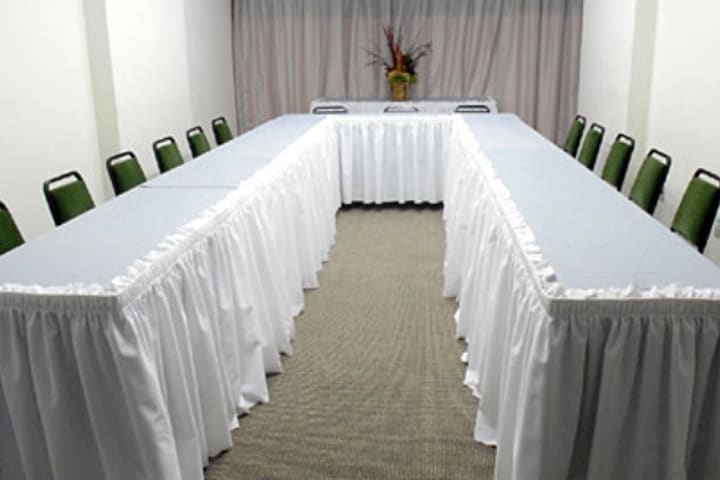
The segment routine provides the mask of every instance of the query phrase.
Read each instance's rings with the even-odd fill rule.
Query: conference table
[[[342,203],[443,202],[446,240],[444,295],[458,299],[457,336],[467,340],[468,366],[464,381],[478,400],[474,439],[497,446],[496,479],[712,478],[719,471],[720,395],[720,270],[702,255],[513,115],[370,114],[362,115],[290,115],[279,117],[41,236],[0,258],[0,470],[7,478],[200,478],[209,458],[230,447],[238,414],[269,398],[264,374],[282,370],[281,355],[292,353],[293,319],[303,308],[303,288],[318,287],[317,274],[334,241],[336,211]]]
[[[465,381],[479,399],[474,438],[498,446],[495,475],[497,479],[620,478],[686,479],[716,478],[720,468],[717,452],[720,429],[718,406],[720,356],[720,272],[716,265],[591,172],[512,116],[467,119],[453,134],[448,162],[445,208],[447,239],[445,296],[458,296],[457,334],[467,340],[468,366]]]
[[[307,116],[281,117],[183,166],[130,191],[0,257],[0,478],[22,479],[201,479],[209,458],[232,446],[230,431],[237,426],[237,416],[257,403],[269,401],[265,374],[282,371],[281,354],[292,354],[293,317],[302,309],[303,288],[317,285],[316,275],[334,240],[334,217],[339,201],[330,134],[319,118]],[[188,182],[187,172],[197,174],[195,183]]]

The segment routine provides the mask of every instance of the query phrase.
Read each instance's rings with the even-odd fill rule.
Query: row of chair
[[[128,151],[112,156],[107,160],[106,165],[115,193],[120,194],[144,182],[146,178],[133,152]],[[153,142],[153,151],[160,173],[164,173],[183,164],[184,160],[175,140],[172,136],[167,136]],[[193,159],[211,150],[210,144],[201,126],[196,126],[189,129],[186,133],[186,137]],[[224,117],[218,117],[212,121],[212,127],[217,146],[229,141],[234,137]]]
[[[95,204],[83,178],[78,171],[69,171],[43,182],[43,190],[54,224],[60,225],[95,207]],[[147,178],[134,153],[129,150],[107,158],[106,167],[115,194],[119,195],[145,182]],[[161,174],[183,164],[183,159],[174,137],[168,136],[153,142],[153,151]],[[6,205],[0,201],[0,255],[24,243],[24,239]],[[212,149],[201,126],[196,126],[185,132],[193,159]],[[233,139],[233,134],[224,117],[218,117],[211,122],[216,144],[220,145]]]
[[[671,230],[680,235],[703,252],[707,244],[720,201],[720,176],[701,167],[695,171],[685,191],[671,223]],[[629,193],[629,199],[651,215],[653,215],[669,172],[672,161],[670,156],[656,149],[651,149],[643,160]],[[581,144],[581,140],[587,123],[585,117],[577,114],[565,139],[564,150],[590,170],[594,168],[605,131],[604,127],[596,123],[591,125]],[[635,145],[634,138],[620,132],[611,147],[601,174],[601,178],[621,191]]]

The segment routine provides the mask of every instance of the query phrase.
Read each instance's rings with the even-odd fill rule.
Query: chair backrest
[[[596,123],[593,123],[590,128],[583,142],[578,158],[581,164],[587,167],[588,169],[593,170],[603,138],[605,129],[604,127]]]
[[[635,145],[634,139],[620,132],[616,138],[607,157],[601,176],[605,181],[614,186],[619,190],[621,190]]]
[[[186,136],[193,158],[197,157],[211,150],[211,147],[201,126],[196,126],[186,131]]]
[[[477,113],[488,114],[492,112],[489,107],[485,105],[468,104],[466,105],[458,105],[453,112],[458,113]]]
[[[83,179],[77,171],[71,171],[52,178],[43,183],[43,189],[51,214],[56,225],[60,225],[81,214],[95,207],[95,205]]]
[[[3,254],[11,250],[24,243],[24,240],[9,210],[4,203],[0,201],[0,254]]]
[[[179,166],[183,164],[183,159],[181,154],[173,137],[170,136],[159,139],[153,143],[153,150],[160,172],[163,173]]]
[[[224,143],[228,142],[233,139],[233,135],[224,117],[219,117],[212,120],[212,126],[214,135],[217,145],[220,145]]]
[[[342,105],[320,105],[322,106],[317,106],[312,109],[312,114],[345,114],[349,113],[348,109]]]
[[[389,105],[384,108],[384,113],[419,113],[420,111],[417,106],[411,105]]]
[[[652,148],[645,158],[638,172],[629,194],[630,199],[648,213],[652,215],[655,210],[671,165],[671,157],[663,152]]]
[[[581,115],[576,115],[568,133],[563,149],[566,152],[574,157],[576,156],[585,127],[586,123],[586,118]]]
[[[130,151],[127,151],[114,155],[107,159],[106,166],[115,194],[119,195],[146,181],[146,177],[134,153]]]
[[[698,248],[701,253],[706,246],[720,202],[720,176],[701,168],[696,171],[689,183],[678,207],[671,226],[672,231],[676,232]]]

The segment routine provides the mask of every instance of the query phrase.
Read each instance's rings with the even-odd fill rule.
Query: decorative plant
[[[392,84],[413,84],[417,82],[416,68],[420,59],[429,55],[432,51],[431,42],[419,44],[413,41],[405,51],[401,48],[402,34],[401,29],[396,36],[392,26],[383,26],[383,32],[385,36],[388,50],[390,54],[390,60],[379,50],[374,50],[365,49],[370,56],[370,60],[365,66],[379,66],[384,68],[388,81]]]

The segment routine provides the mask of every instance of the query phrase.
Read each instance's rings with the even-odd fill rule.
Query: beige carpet
[[[321,288],[306,292],[306,312],[296,319],[295,355],[285,359],[285,372],[270,379],[271,402],[254,408],[250,415],[240,419],[240,426],[234,433],[234,448],[212,462],[206,472],[206,479],[373,479],[492,479],[494,451],[471,440],[476,401],[462,385],[463,367],[459,360],[461,345],[453,339],[455,302],[441,298],[444,235],[440,209],[412,207],[355,208],[342,210],[338,217],[338,240],[320,277]]]

